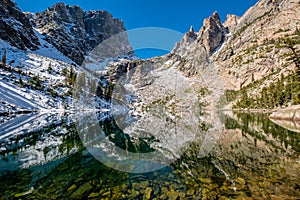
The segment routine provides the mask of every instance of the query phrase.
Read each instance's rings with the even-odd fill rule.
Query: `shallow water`
[[[117,120],[109,116],[103,120],[103,116],[98,115],[97,119],[102,119],[95,128],[100,127],[101,131],[92,135],[77,131],[85,125],[74,123],[76,117],[68,115],[53,115],[25,116],[31,120],[29,125],[25,125],[12,134],[7,134],[0,123],[0,149],[1,154],[0,169],[0,189],[1,199],[11,199],[15,198],[28,199],[172,199],[235,199],[239,198],[250,199],[300,199],[300,193],[300,134],[285,129],[271,122],[266,114],[252,113],[218,113],[218,121],[223,124],[218,129],[214,129],[208,124],[200,124],[198,132],[192,139],[183,135],[175,136],[180,133],[174,130],[174,137],[166,137],[171,145],[162,147],[156,145],[163,140],[155,135],[150,136],[147,131],[143,134],[135,135],[123,132],[118,126]],[[109,149],[110,145],[98,146],[103,143],[113,144],[120,149],[130,153],[151,153],[159,150],[162,155],[171,160],[157,159],[152,161],[140,159],[139,163],[128,161],[115,151]],[[126,168],[132,164],[132,174],[126,170],[120,171],[125,164]],[[171,148],[180,140],[186,142],[178,148]],[[182,127],[181,123],[175,120],[174,127]],[[147,169],[148,173],[135,173],[142,169]],[[169,130],[174,126],[168,125]],[[7,120],[5,126],[10,125]],[[148,168],[153,167],[154,172]],[[86,122],[91,122],[89,117]]]

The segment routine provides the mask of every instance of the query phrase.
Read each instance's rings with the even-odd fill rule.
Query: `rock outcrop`
[[[37,50],[40,44],[38,39],[34,32],[34,31],[28,19],[25,14],[21,11],[13,1],[7,0],[0,0],[0,39],[1,39],[20,49],[24,50],[27,48],[31,50]]]
[[[225,40],[226,34],[227,33],[226,29],[221,22],[220,18],[217,12],[214,12],[212,16],[204,20],[203,25],[199,32],[198,37],[198,42],[204,46],[207,52],[207,53],[211,55],[218,47],[220,47]]]
[[[227,30],[223,25],[217,12],[214,12],[213,15],[208,18],[204,20],[203,25],[199,32],[195,34],[193,27],[191,27],[189,32],[186,33],[180,43],[177,43],[172,51],[172,53],[182,55],[182,54],[186,54],[186,52],[188,52],[193,53],[189,50],[193,49],[192,46],[196,46],[200,47],[201,46],[205,48],[207,54],[210,55],[219,47],[220,47],[225,40],[226,38]],[[193,44],[193,43],[197,43],[198,44]]]
[[[217,12],[214,12],[212,16],[204,20],[203,26],[197,34],[194,30],[192,26],[189,32],[186,33],[180,42],[176,44],[171,53],[171,57],[179,63],[177,68],[184,73],[185,76],[189,77],[199,75],[204,68],[209,65],[209,58],[224,42],[226,38],[227,30],[223,25]]]
[[[106,11],[92,11],[84,12],[79,6],[69,6],[62,3],[58,3],[46,10],[46,11],[30,15],[32,24],[41,34],[45,35],[45,39],[64,54],[80,65],[83,61],[85,56],[95,48],[98,44],[112,36],[125,31],[126,30],[122,21],[114,18],[111,14]]]
[[[228,14],[224,23],[223,24],[224,27],[228,29],[228,32],[233,32],[235,27],[237,26],[240,19],[240,17],[232,14]]]
[[[289,121],[300,122],[300,105],[296,105],[286,108],[282,109],[270,115],[270,118],[276,120],[285,120]]]
[[[278,125],[294,132],[300,133],[300,105],[296,105],[294,106],[293,106],[283,109],[280,110],[271,114],[269,118],[275,123]]]
[[[219,68],[222,71],[226,88],[237,90],[248,85],[254,81],[265,79],[256,90],[248,94],[253,96],[263,87],[269,85],[269,83],[278,78],[282,74],[288,75],[289,71],[293,71],[295,66],[292,62],[287,62],[284,56],[291,52],[289,48],[284,48],[282,44],[283,38],[292,38],[297,28],[300,29],[300,5],[298,1],[280,0],[260,0],[252,7],[240,18],[233,16],[229,16],[223,25],[229,29],[230,33],[221,50],[212,56],[211,59]]]
[[[197,40],[198,34],[195,32],[193,27],[191,25],[189,32],[185,33],[181,41],[175,44],[175,46],[171,52],[172,54],[181,55],[185,54],[189,49],[192,43],[193,43]]]

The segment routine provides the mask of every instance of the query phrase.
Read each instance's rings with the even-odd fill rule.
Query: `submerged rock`
[[[148,200],[151,199],[152,189],[153,188],[147,187],[145,191],[144,197],[143,198],[144,200]]]
[[[92,189],[93,188],[91,184],[89,183],[90,182],[86,183],[79,187],[71,196],[71,198],[78,199],[83,199],[86,194],[87,196],[87,192],[88,194]]]
[[[99,193],[92,193],[87,197],[89,198],[93,199],[91,198],[95,198],[99,197]]]
[[[32,187],[31,189],[25,192],[15,194],[15,196],[13,197],[18,198],[23,197],[32,193],[34,190]]]
[[[77,189],[77,187],[74,183],[73,185],[69,187],[67,191],[70,192],[72,192]]]
[[[169,192],[168,190],[167,195],[170,200],[174,200],[178,199],[179,195],[179,193],[173,190],[170,191]]]

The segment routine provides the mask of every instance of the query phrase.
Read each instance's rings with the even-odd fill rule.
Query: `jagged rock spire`
[[[194,29],[192,25],[191,24],[190,31],[188,32],[193,33],[194,33]]]
[[[198,40],[200,44],[204,45],[205,48],[208,54],[211,54],[224,42],[226,34],[226,29],[221,22],[221,20],[217,11],[215,11],[209,18],[205,19],[203,23],[203,27],[200,29],[199,34]]]
[[[232,14],[228,14],[224,23],[223,22],[224,27],[226,27],[230,33],[231,32],[232,32],[237,25],[240,18],[240,17],[237,16]]]

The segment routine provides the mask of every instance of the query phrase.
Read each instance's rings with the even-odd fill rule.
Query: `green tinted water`
[[[197,142],[192,143],[186,152],[174,162],[161,170],[142,174],[131,174],[111,169],[97,160],[86,150],[79,137],[73,124],[64,123],[54,126],[49,126],[36,132],[24,134],[10,140],[21,141],[23,145],[17,146],[18,142],[6,143],[7,150],[2,152],[0,184],[0,191],[1,199],[133,199],[263,199],[300,199],[300,177],[298,173],[300,168],[300,135],[280,127],[271,122],[266,114],[234,113],[223,113],[219,115],[226,128],[221,131],[219,139],[211,151],[203,157],[198,155],[202,144]],[[66,132],[60,144],[46,146],[42,149],[45,159],[56,151],[56,156],[48,162],[32,165],[27,168],[17,164],[24,161],[19,156],[31,148],[41,148],[37,144],[42,141],[43,135],[59,136],[61,131]],[[122,134],[113,121],[106,121],[103,125],[106,130],[106,136],[118,146],[129,151],[152,152],[151,147],[143,139],[139,144],[138,148],[130,139],[130,135]],[[115,134],[114,138],[109,136]],[[57,151],[52,150],[57,147]]]

